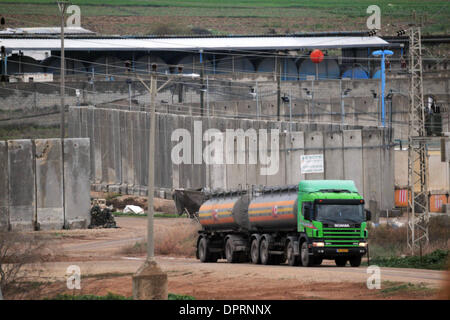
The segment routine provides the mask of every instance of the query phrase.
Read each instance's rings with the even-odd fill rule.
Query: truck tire
[[[301,260],[302,266],[307,267],[311,267],[313,264],[313,256],[312,258],[309,254],[308,245],[306,241],[305,240],[302,244],[301,249]]]
[[[225,255],[227,262],[231,263],[235,263],[240,262],[240,257],[239,253],[234,251],[233,248],[233,243],[231,238],[227,239],[225,247]]]
[[[218,256],[219,255],[209,252],[209,248],[207,239],[203,237],[202,237],[198,243],[198,255],[201,262],[217,262]]]
[[[298,266],[300,261],[299,262],[300,258],[299,256],[295,256],[294,251],[295,253],[294,246],[294,245],[292,241],[289,241],[287,246],[286,253],[287,257],[288,265],[293,266]]]
[[[251,244],[251,248],[250,252],[251,262],[254,264],[260,264],[260,256],[258,240],[254,238]]]
[[[269,251],[269,247],[268,242],[265,238],[263,238],[260,243],[260,248],[259,253],[260,251],[260,256],[261,264],[266,265],[270,264],[271,262]]]
[[[359,267],[361,264],[362,257],[360,256],[355,256],[349,259],[351,267]]]
[[[335,262],[338,267],[345,267],[347,262],[347,258],[343,257],[337,257],[339,258],[335,258]]]

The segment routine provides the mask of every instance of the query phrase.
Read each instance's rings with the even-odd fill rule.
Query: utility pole
[[[57,1],[61,16],[61,23],[60,38],[61,42],[60,61],[60,94],[61,98],[60,115],[60,129],[61,149],[62,169],[61,167],[62,185],[62,205],[64,214],[65,216],[65,203],[66,205],[65,196],[65,183],[64,152],[65,124],[65,62],[64,39],[64,29],[66,10],[69,3],[68,1]]]
[[[60,124],[60,136],[63,140],[65,136],[65,114],[64,116],[65,108],[65,61],[64,38],[64,28],[66,12],[67,7],[69,3],[68,1],[58,1],[57,3],[60,11],[61,17],[61,22],[60,39],[61,43],[60,60],[60,92],[61,102],[60,111],[61,115]]]
[[[428,172],[427,141],[425,127],[425,109],[423,93],[421,31],[421,27],[414,26],[409,29],[410,81],[410,101],[408,133],[408,188],[410,197],[408,197],[408,223],[407,244],[413,255],[416,250],[422,247],[422,242],[425,241],[425,245],[428,245],[429,241],[428,225],[430,216],[428,202],[428,180],[429,176]]]
[[[256,79],[255,86],[256,102],[256,108],[257,118],[259,121],[260,117],[260,112],[259,99],[259,95],[258,82]]]
[[[278,57],[276,57],[276,71],[277,89],[277,121],[280,121],[280,117],[281,99],[281,79],[280,75],[281,71],[281,59]]]
[[[207,112],[207,116],[209,119],[210,115],[209,98],[209,80],[207,75],[206,80],[206,98]]]
[[[155,155],[156,127],[156,93],[172,81],[170,77],[163,85],[157,88],[157,64],[152,64],[151,79],[150,89],[145,82],[136,74],[136,77],[149,92],[151,97],[150,110],[150,126],[148,140],[149,138],[148,189],[148,210],[147,233],[147,256],[146,260],[133,277],[133,295],[134,299],[147,300],[167,300],[168,296],[167,279],[167,273],[163,272],[158,265],[154,257],[154,199]],[[182,76],[183,67],[179,66],[178,70],[179,74],[177,78]]]
[[[289,93],[289,123],[290,121],[289,128],[289,132],[291,132],[292,122],[292,91],[290,88]]]
[[[150,126],[148,136],[149,141],[148,168],[148,191],[147,248],[147,257],[144,263],[132,277],[133,295],[134,299],[139,300],[167,300],[168,296],[167,279],[167,274],[161,270],[154,258],[154,182],[155,160],[155,137],[156,133],[155,104],[157,88],[156,64],[152,64],[150,89],[139,76],[135,75],[149,92],[151,97],[150,110]]]
[[[156,128],[155,109],[156,107],[155,102],[156,98],[157,88],[156,65],[152,65],[151,80],[151,89],[150,94],[151,94],[150,117],[149,145],[148,182],[148,217],[147,232],[148,236],[147,243],[147,260],[152,261],[154,258],[154,186],[155,164],[155,142]]]
[[[200,81],[201,85],[200,96],[201,116],[205,115],[204,114],[204,74],[204,69],[203,54],[203,50],[200,50],[200,56],[201,72]]]

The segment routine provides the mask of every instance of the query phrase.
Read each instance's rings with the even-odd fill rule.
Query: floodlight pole
[[[381,56],[381,91],[382,89],[381,96],[381,100],[382,108],[381,113],[382,113],[381,117],[382,121],[382,126],[385,127],[385,96],[384,91],[385,93],[385,56],[388,55],[393,55],[393,52],[389,50],[377,50],[372,53],[372,55],[377,56]]]

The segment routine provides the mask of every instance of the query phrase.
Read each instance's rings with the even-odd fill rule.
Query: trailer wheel
[[[270,264],[271,261],[269,253],[269,248],[267,240],[265,238],[261,240],[260,247],[260,254],[261,264],[266,265]]]
[[[355,256],[349,259],[350,263],[351,266],[354,267],[359,267],[361,263],[362,257],[360,256]]]
[[[202,237],[199,242],[198,245],[198,255],[201,262],[216,262],[218,258],[217,254],[216,254],[209,252],[208,243],[207,239],[203,237]]]
[[[239,260],[240,256],[239,253],[235,252],[234,253],[232,239],[229,238],[226,242],[225,249],[225,254],[226,258],[229,263],[234,263],[239,262],[240,258]]]
[[[300,261],[299,260],[299,256],[295,256],[294,252],[294,246],[292,241],[289,241],[287,247],[287,257],[288,265],[293,266],[298,266]]]
[[[259,264],[260,262],[260,255],[258,241],[256,238],[252,240],[250,254],[251,258],[251,262],[254,264]]]
[[[339,258],[335,258],[335,262],[338,267],[345,267],[346,263],[347,263],[347,259],[344,257],[337,257]]]
[[[313,265],[313,259],[309,255],[308,245],[306,241],[305,240],[302,244],[301,249],[301,260],[302,266],[307,267],[309,267]]]

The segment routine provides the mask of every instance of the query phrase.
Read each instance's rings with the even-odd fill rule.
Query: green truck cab
[[[364,209],[364,201],[353,181],[345,180],[304,180],[299,183],[298,194],[298,231],[301,235],[300,240],[299,257],[302,265],[307,266],[320,264],[323,259],[334,259],[337,266],[344,266],[348,260],[351,266],[356,267],[360,265],[362,256],[366,254],[368,249],[367,240],[368,235],[366,225],[371,216],[370,212]]]

